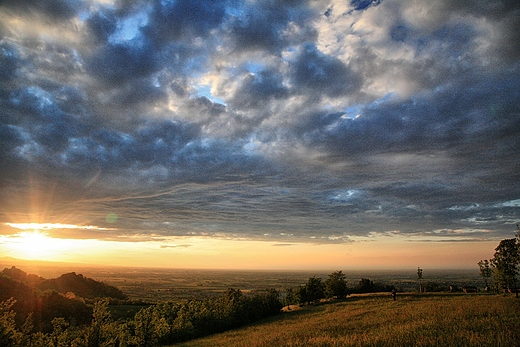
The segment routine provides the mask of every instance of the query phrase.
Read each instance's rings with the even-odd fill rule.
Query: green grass
[[[277,346],[431,346],[518,346],[520,342],[520,301],[512,296],[473,294],[436,294],[426,295],[414,294],[400,295],[395,303],[387,293],[383,295],[354,296],[343,301],[306,307],[300,310],[292,311],[248,327],[176,345],[185,347],[234,346],[238,347]]]

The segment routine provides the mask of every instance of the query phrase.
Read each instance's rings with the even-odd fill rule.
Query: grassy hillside
[[[387,293],[383,295],[357,296],[351,297],[341,302],[323,304],[289,312],[282,315],[245,328],[177,345],[185,347],[232,346],[252,347],[257,346],[429,346],[516,346],[520,340],[520,301],[512,296],[477,294],[437,294],[433,295],[401,294],[395,303]]]

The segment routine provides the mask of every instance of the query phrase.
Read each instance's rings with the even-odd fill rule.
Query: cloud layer
[[[219,238],[317,242],[348,242],[353,237],[390,234],[423,235],[439,240],[492,239],[507,237],[514,231],[520,209],[520,44],[520,7],[515,0],[490,2],[361,0],[343,1],[153,1],[49,1],[37,4],[31,1],[8,1],[0,5],[0,205],[1,233],[13,232],[5,223],[60,223],[95,226],[100,228],[70,230],[68,237],[111,239],[125,238],[152,239],[171,236],[200,235]]]

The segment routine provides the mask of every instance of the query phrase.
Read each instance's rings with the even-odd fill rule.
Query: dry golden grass
[[[520,342],[520,301],[512,296],[473,294],[440,294],[424,295],[414,294],[400,295],[395,303],[387,293],[381,295],[353,296],[344,301],[311,306],[296,311],[292,311],[248,327],[177,345],[185,347],[230,346],[243,347],[278,346],[446,346],[518,346]]]

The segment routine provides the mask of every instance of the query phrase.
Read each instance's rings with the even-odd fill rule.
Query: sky
[[[119,265],[197,268],[299,269],[476,267],[479,260],[491,258],[499,240],[514,237],[520,217],[520,5],[519,1],[398,0],[304,1],[245,0],[119,0],[9,0],[0,2],[0,257]]]

